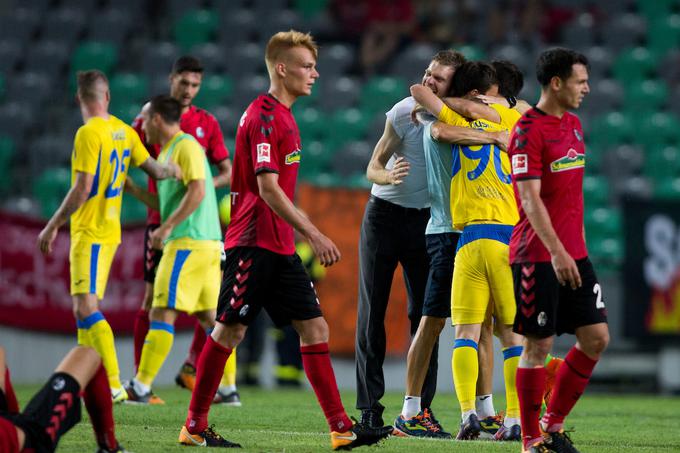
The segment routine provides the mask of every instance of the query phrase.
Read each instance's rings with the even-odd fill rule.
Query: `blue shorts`
[[[422,315],[440,318],[447,318],[451,316],[451,293],[456,247],[460,233],[449,233],[429,234],[425,236],[427,252],[430,260],[430,266],[426,288]]]

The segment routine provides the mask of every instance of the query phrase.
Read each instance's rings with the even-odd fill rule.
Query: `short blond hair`
[[[318,46],[314,40],[310,33],[303,33],[292,29],[285,32],[278,32],[271,37],[267,45],[265,53],[265,60],[270,76],[274,74],[274,65],[280,60],[283,53],[292,48],[297,47],[304,47],[310,50],[313,54],[316,60],[318,57]]]

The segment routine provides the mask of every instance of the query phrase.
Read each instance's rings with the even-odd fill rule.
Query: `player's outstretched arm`
[[[447,106],[461,115],[474,120],[483,119],[496,123],[501,123],[501,118],[497,111],[482,102],[460,98],[446,98],[442,100]]]
[[[411,94],[418,104],[422,106],[435,117],[438,117],[444,104],[443,101],[434,94],[431,89],[426,86],[418,84],[415,84],[410,87]]]
[[[199,206],[205,196],[206,191],[205,184],[205,179],[195,179],[188,182],[186,186],[187,190],[175,211],[171,213],[165,221],[155,230],[151,233],[150,238],[152,247],[156,249],[162,249],[164,241],[169,237],[173,229],[193,213]]]
[[[94,176],[93,174],[77,171],[74,183],[57,210],[40,233],[38,237],[38,247],[43,254],[47,255],[52,252],[52,245],[57,235],[58,229],[67,222],[71,215],[77,211],[87,200],[93,184]]]
[[[555,271],[557,278],[561,285],[569,284],[573,290],[581,286],[581,280],[579,271],[574,259],[569,254],[557,235],[553,226],[548,212],[540,196],[541,184],[540,179],[531,179],[529,180],[517,181],[517,187],[522,206],[532,227],[550,254],[553,267]]]
[[[434,140],[446,143],[465,145],[469,145],[492,144],[497,146],[503,150],[507,149],[509,138],[507,131],[489,132],[465,127],[449,125],[440,121],[436,121],[431,128],[431,136]]]
[[[139,167],[149,176],[157,180],[172,178],[181,179],[182,177],[181,171],[178,166],[171,162],[165,163],[164,164],[160,163],[150,156]]]
[[[398,185],[402,183],[404,177],[408,175],[410,164],[402,157],[397,159],[392,169],[386,169],[387,163],[398,148],[403,143],[388,119],[386,120],[385,127],[383,134],[375,146],[372,156],[367,167],[366,176],[368,180],[376,184],[383,185],[391,184]]]
[[[159,200],[157,194],[153,194],[136,184],[132,179],[128,177],[125,181],[124,189],[126,193],[130,193],[134,197],[143,203],[148,207],[154,210],[159,211]]]
[[[274,212],[306,238],[323,266],[330,266],[339,261],[341,257],[340,252],[334,243],[317,229],[306,216],[299,211],[285,194],[278,183],[279,174],[271,172],[262,172],[257,175],[258,188],[260,196]]]

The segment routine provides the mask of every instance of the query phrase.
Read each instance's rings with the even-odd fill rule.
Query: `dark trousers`
[[[402,264],[408,297],[408,313],[411,336],[416,333],[421,317],[430,261],[426,252],[425,231],[430,214],[428,209],[404,208],[371,195],[367,204],[362,223],[359,250],[359,285],[356,341],[357,410],[373,410],[382,415],[384,408],[379,402],[384,394],[384,379],[383,366],[386,350],[386,336],[384,322],[393,276],[398,263]],[[433,352],[428,371],[421,395],[422,407],[430,407],[436,389],[437,367],[437,347]]]

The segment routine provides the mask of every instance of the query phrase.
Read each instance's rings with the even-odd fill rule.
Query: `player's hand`
[[[162,250],[164,245],[165,240],[168,238],[172,231],[172,227],[162,224],[150,234],[151,245],[153,249]]]
[[[171,161],[170,161],[165,164],[168,166],[171,177],[181,181],[183,178],[183,176],[181,168],[175,163]]]
[[[52,245],[57,235],[57,230],[47,225],[39,234],[37,244],[40,251],[45,255],[49,255],[52,251]]]
[[[509,145],[509,140],[510,136],[508,132],[506,131],[499,131],[495,133],[496,137],[496,140],[495,145],[499,148],[504,151],[507,151],[507,149]]]
[[[389,170],[388,177],[389,183],[393,185],[399,185],[403,182],[403,178],[404,178],[408,175],[410,168],[410,162],[406,161],[404,157],[398,157],[395,161],[393,168]]]
[[[581,276],[575,261],[563,247],[561,250],[556,253],[552,254],[551,259],[552,265],[558,280],[561,285],[564,286],[568,284],[572,289],[576,289],[582,286]]]
[[[334,264],[340,260],[341,256],[340,252],[336,245],[326,236],[317,231],[316,234],[310,235],[308,238],[309,243],[320,262],[324,267],[328,267]]]
[[[497,96],[478,95],[477,98],[485,104],[489,105],[490,104],[497,104],[502,105],[509,108],[509,104],[506,98]]]

